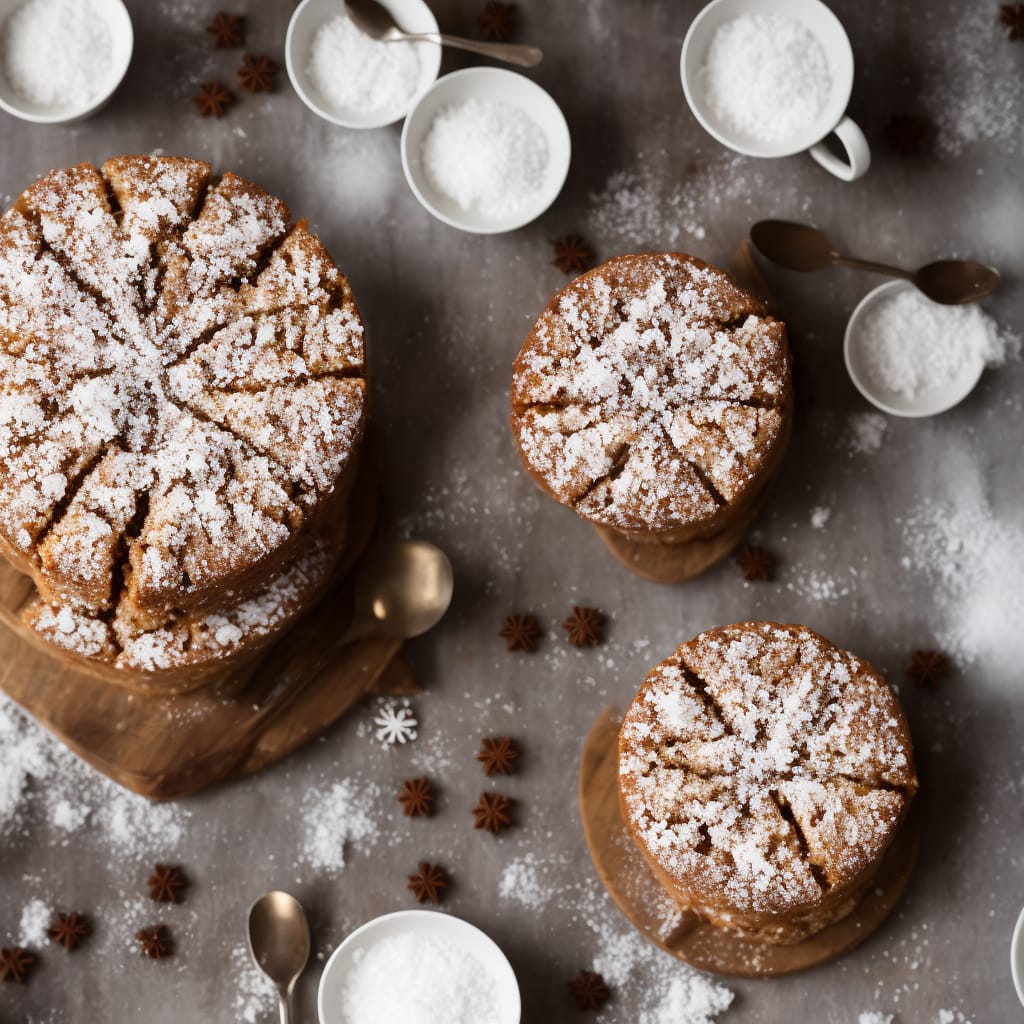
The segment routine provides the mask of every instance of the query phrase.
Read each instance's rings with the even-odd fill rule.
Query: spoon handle
[[[291,999],[291,991],[285,992],[279,990],[279,1018],[280,1024],[292,1024]]]
[[[877,262],[839,255],[835,255],[832,260],[833,264],[889,276],[910,280],[914,278],[913,272]]]
[[[409,41],[427,41],[485,56],[523,67],[531,67],[537,65],[543,59],[543,52],[537,47],[526,45],[480,41],[444,34],[430,33],[407,34],[402,37]]]

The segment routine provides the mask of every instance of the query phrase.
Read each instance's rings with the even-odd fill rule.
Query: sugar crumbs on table
[[[78,948],[82,940],[88,937],[91,933],[91,927],[87,918],[76,912],[58,913],[54,915],[47,931],[47,936],[51,942],[62,946],[66,951],[70,952]]]
[[[473,809],[474,823],[475,829],[489,832],[493,835],[497,835],[510,825],[514,801],[505,795],[496,793],[482,793],[477,804]]]
[[[586,970],[581,970],[575,978],[568,982],[568,988],[580,1011],[598,1011],[606,1004],[610,997],[610,991],[602,976],[594,971]]]
[[[181,895],[187,884],[186,878],[180,867],[170,865],[156,864],[147,880],[150,899],[157,902],[169,902],[176,903],[180,901]]]
[[[934,127],[928,119],[914,114],[897,113],[890,116],[883,130],[883,137],[888,149],[899,156],[908,157],[922,156],[931,148],[935,134]]]
[[[449,887],[450,883],[449,875],[442,867],[426,862],[419,862],[416,873],[409,876],[407,887],[419,904],[429,902],[434,905],[438,904],[443,891]]]
[[[945,655],[941,652],[934,650],[914,649],[912,653],[910,662],[905,671],[912,680],[917,688],[937,689],[949,671],[949,662]]]
[[[35,955],[20,947],[0,949],[0,981],[19,983],[24,983],[30,974],[36,960]]]
[[[1024,3],[1001,5],[999,12],[999,21],[1006,31],[1007,38],[1012,41],[1024,40]]]
[[[516,767],[515,763],[519,756],[519,750],[510,737],[506,736],[498,738],[485,738],[482,742],[481,750],[477,753],[477,760],[482,764],[485,775],[490,776],[497,774],[504,775],[510,775],[514,773]]]
[[[536,648],[537,644],[543,633],[537,618],[531,614],[506,616],[499,634],[506,642],[507,650],[511,652],[533,652]]]
[[[512,34],[514,26],[515,5],[494,0],[488,0],[484,9],[476,20],[483,39],[490,41],[503,41],[508,39]]]
[[[589,268],[594,254],[579,235],[568,235],[562,238],[552,240],[551,244],[555,253],[552,264],[566,274],[577,275]]]
[[[419,777],[405,780],[402,789],[397,798],[401,805],[406,816],[412,817],[423,816],[429,816],[432,812],[435,793],[433,785],[427,777]]]
[[[575,647],[596,646],[603,642],[606,618],[602,612],[594,608],[582,606],[573,606],[571,613],[562,624],[567,633],[569,642]]]
[[[218,12],[205,30],[213,37],[214,47],[224,49],[241,47],[244,42],[244,23],[241,16],[224,12]]]
[[[202,84],[195,98],[196,104],[202,116],[222,117],[235,101],[234,95],[221,83],[214,81],[210,81]]]
[[[169,931],[165,925],[160,924],[145,928],[136,933],[136,938],[141,948],[141,954],[144,958],[155,959],[161,959],[174,954],[173,941]]]
[[[772,580],[776,563],[774,556],[764,548],[756,545],[745,545],[738,554],[736,560],[745,580],[753,582],[768,582]]]
[[[893,1024],[894,1020],[894,1015],[877,1011],[866,1011],[859,1014],[857,1020],[857,1024]]]
[[[275,76],[279,70],[279,65],[268,56],[261,55],[245,54],[237,74],[239,84],[244,88],[253,93],[269,93],[274,90],[275,82]]]

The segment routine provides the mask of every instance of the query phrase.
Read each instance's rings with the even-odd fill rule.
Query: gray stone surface
[[[411,904],[404,878],[424,856],[449,866],[456,883],[444,907],[485,927],[508,952],[522,980],[525,1022],[577,1020],[564,981],[594,962],[612,979],[616,996],[599,1021],[670,1021],[652,1012],[686,970],[636,937],[596,884],[581,832],[575,798],[577,760],[587,728],[605,704],[625,705],[647,668],[701,628],[752,617],[804,622],[878,664],[902,692],[920,755],[925,822],[922,858],[906,899],[880,933],[843,961],[783,981],[729,983],[737,998],[720,1020],[769,1024],[796,1019],[847,1024],[869,1009],[895,1013],[900,1024],[1021,1019],[1007,969],[1009,935],[1024,893],[1021,851],[1021,596],[1020,363],[989,372],[962,407],[930,422],[873,419],[845,375],[840,354],[844,319],[874,280],[844,271],[813,277],[771,273],[799,359],[800,418],[788,459],[756,533],[782,559],[776,583],[746,586],[730,562],[687,585],[663,589],[630,577],[608,557],[593,532],[537,491],[520,470],[507,427],[509,366],[532,319],[565,279],[550,265],[549,238],[580,231],[603,257],[644,248],[679,248],[722,264],[754,219],[775,215],[817,222],[856,252],[909,264],[966,253],[1000,265],[1008,280],[989,311],[1021,330],[1024,218],[1020,168],[1024,48],[1000,35],[994,2],[834,3],[852,38],[859,69],[851,108],[875,146],[876,164],[862,182],[842,185],[803,156],[765,163],[729,155],[702,132],[685,107],[677,75],[679,45],[699,3],[654,0],[521,3],[521,38],[543,43],[549,56],[533,75],[564,106],[576,149],[563,196],[537,223],[505,237],[465,236],[429,218],[404,185],[395,128],[357,134],[317,120],[282,81],[271,98],[246,97],[221,121],[199,119],[190,107],[196,82],[232,76],[239,53],[212,50],[203,29],[214,3],[132,3],[138,43],[128,78],[107,110],[81,126],[43,129],[0,117],[0,194],[5,202],[50,167],[148,149],[199,156],[261,182],[312,221],[350,277],[366,317],[377,387],[375,414],[390,451],[392,499],[400,529],[441,543],[454,557],[458,586],[450,617],[409,651],[429,692],[415,701],[421,736],[411,747],[382,752],[369,733],[373,706],[362,707],[326,736],[265,775],[165,808],[145,810],[57,752],[5,708],[0,793],[24,785],[18,812],[0,830],[0,938],[9,945],[31,900],[92,912],[97,935],[72,958],[50,945],[29,986],[0,991],[0,1021],[194,1022],[274,1019],[240,954],[246,906],[263,890],[283,886],[305,901],[321,958],[358,922]],[[514,734],[525,747],[522,772],[500,788],[519,799],[516,827],[497,840],[472,830],[469,810],[485,783],[473,758],[481,735]],[[916,160],[885,150],[881,131],[894,111],[924,112],[938,130],[932,153]],[[558,625],[572,602],[597,604],[611,615],[607,645],[580,653],[568,647]],[[193,880],[186,904],[162,910],[144,900],[142,883],[152,860],[182,862]],[[250,49],[281,57],[291,3],[232,3],[249,12]],[[945,646],[957,667],[941,691],[913,690],[902,676],[911,646]],[[427,771],[442,789],[437,815],[427,822],[402,819],[392,796],[402,778]],[[509,610],[535,610],[549,631],[536,656],[506,655],[496,633]],[[130,938],[137,927],[164,919],[179,941],[174,960],[141,961]],[[476,3],[437,3],[444,26],[472,32]],[[347,792],[371,809],[364,822],[322,813]],[[347,830],[343,868],[316,865],[318,826],[336,862]],[[304,1020],[313,1020],[318,965],[303,979]],[[825,525],[812,526],[812,509],[828,510]],[[444,70],[464,64],[447,53]]]

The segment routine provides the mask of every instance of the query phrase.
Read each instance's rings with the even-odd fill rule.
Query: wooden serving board
[[[309,655],[325,637],[336,637],[350,621],[353,568],[375,532],[378,455],[368,451],[354,492],[361,497],[350,511],[350,530],[334,589],[253,665],[235,671],[203,689],[171,697],[140,696],[63,662],[20,635],[16,611],[32,591],[32,581],[0,560],[0,591],[0,688],[79,756],[123,786],[155,800],[182,797],[219,781],[251,774],[277,761],[322,732],[370,691],[407,694],[420,691],[411,669],[400,655],[401,641],[368,638],[343,647],[330,667],[311,677]]]
[[[656,879],[626,827],[620,811],[617,771],[620,715],[610,706],[599,716],[586,741],[580,768],[579,795],[582,821],[589,850],[598,876],[620,909],[639,931],[673,956],[698,969],[727,976],[755,978],[779,976],[810,968],[845,954],[866,940],[882,923],[899,900],[911,876],[920,840],[920,815],[913,810],[885,856],[876,883],[850,915],[796,945],[773,945],[745,939],[721,930],[676,904]]]

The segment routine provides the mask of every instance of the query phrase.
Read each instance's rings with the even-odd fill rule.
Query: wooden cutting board
[[[899,900],[911,877],[920,839],[920,814],[913,810],[884,858],[876,883],[851,914],[799,944],[783,946],[760,943],[729,934],[676,905],[652,873],[622,819],[617,779],[619,714],[610,706],[599,716],[586,741],[580,768],[579,791],[581,815],[587,843],[598,876],[620,909],[639,931],[673,956],[698,969],[727,976],[757,978],[780,976],[809,968],[841,956],[865,941],[883,922]]]
[[[32,581],[0,560],[0,688],[79,756],[123,786],[153,799],[179,798],[226,779],[247,775],[274,763],[324,731],[370,691],[403,694],[420,692],[411,669],[401,656],[401,641],[378,639],[361,640],[343,648],[329,668],[310,678],[310,650],[345,628],[351,616],[351,584],[356,563],[375,533],[379,454],[371,450],[364,456],[354,494],[361,496],[350,511],[349,536],[334,589],[255,664],[200,690],[172,697],[139,696],[66,664],[24,637],[16,612],[33,590]]]

